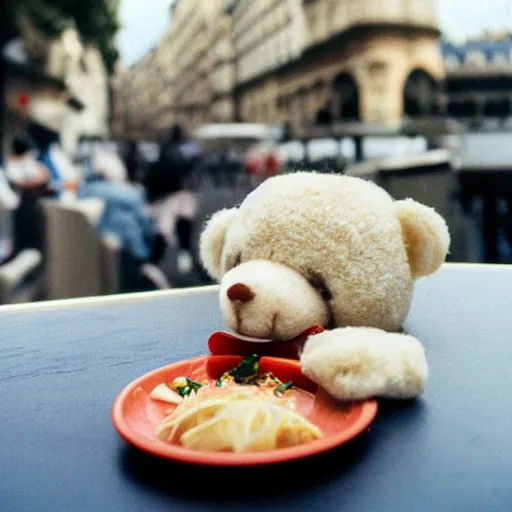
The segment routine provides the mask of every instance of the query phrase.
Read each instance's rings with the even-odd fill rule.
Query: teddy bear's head
[[[246,336],[279,340],[291,339],[315,324],[327,327],[361,326],[378,328],[390,331],[399,330],[408,312],[415,279],[435,272],[445,260],[450,240],[445,222],[435,211],[412,200],[395,201],[382,189],[373,183],[352,177],[301,172],[271,178],[249,195],[239,208],[222,210],[213,215],[206,225],[201,237],[200,250],[203,263],[210,275],[220,281],[220,304],[225,321],[235,331]]]

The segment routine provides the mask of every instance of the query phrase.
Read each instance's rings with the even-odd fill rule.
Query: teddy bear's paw
[[[411,399],[421,394],[428,379],[428,367],[423,347],[416,338],[404,334],[390,333],[378,329],[362,328],[339,328],[312,336],[305,345],[301,358],[302,370],[305,375],[322,387],[334,397],[343,400],[357,400],[377,397],[401,399]]]

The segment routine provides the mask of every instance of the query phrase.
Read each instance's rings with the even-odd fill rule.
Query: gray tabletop
[[[207,335],[222,327],[215,291],[151,296],[120,300],[4,310],[0,315],[2,338],[0,345],[0,508],[1,512],[50,511],[240,511],[313,511],[402,512],[446,511],[455,512],[510,511],[512,507],[512,341],[512,315],[508,301],[512,287],[511,267],[445,266],[438,274],[420,283],[406,327],[427,345],[432,380],[422,400],[410,403],[381,403],[377,419],[369,430],[349,446],[314,459],[272,469],[237,471],[188,468],[142,455],[119,438],[111,424],[111,405],[120,390],[131,380],[156,367],[206,352]]]

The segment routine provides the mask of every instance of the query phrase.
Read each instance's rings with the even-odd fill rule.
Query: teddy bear
[[[256,346],[263,349],[266,342],[283,346],[315,325],[321,328],[309,332],[297,355],[303,373],[332,396],[341,400],[360,400],[373,398],[414,399],[422,393],[428,380],[428,366],[424,347],[416,338],[403,332],[402,327],[409,310],[415,282],[434,273],[444,262],[450,246],[450,235],[444,219],[434,210],[411,199],[395,200],[375,183],[355,177],[311,172],[298,172],[271,177],[249,194],[239,207],[221,210],[212,215],[203,228],[200,239],[200,256],[206,271],[220,283],[219,300],[224,321],[242,340],[262,341]]]

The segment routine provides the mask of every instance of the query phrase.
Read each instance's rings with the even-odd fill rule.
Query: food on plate
[[[172,404],[178,405],[183,401],[183,397],[174,390],[169,387],[166,383],[162,383],[154,388],[150,395],[152,399]]]
[[[289,447],[310,442],[323,436],[320,430],[293,409],[293,399],[283,396],[278,396],[268,388],[263,388],[256,385],[242,385],[231,383],[220,388],[216,386],[205,386],[187,398],[166,418],[157,426],[155,433],[158,438],[167,442],[179,444],[190,449],[211,452],[225,451],[238,453],[270,450]]]
[[[254,355],[245,359],[233,369],[224,373],[219,379],[208,382],[198,382],[185,377],[180,377],[174,380],[168,389],[182,399],[173,412],[157,425],[155,432],[156,436],[163,441],[180,445],[190,449],[209,452],[234,452],[238,453],[264,451],[289,447],[311,442],[322,437],[322,431],[296,411],[296,395],[300,390],[289,391],[294,387],[292,382],[283,383],[271,373],[259,374],[259,356]]]
[[[201,383],[185,377],[177,377],[171,384],[163,383],[160,384],[155,387],[150,394],[150,397],[155,400],[177,405],[183,401],[183,397],[187,396],[201,388],[204,384],[208,384],[208,381]]]

